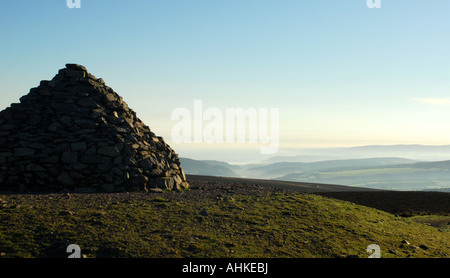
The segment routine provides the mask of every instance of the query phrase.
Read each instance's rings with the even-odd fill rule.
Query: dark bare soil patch
[[[415,192],[393,191],[377,191],[372,192],[337,192],[317,193],[320,195],[342,200],[349,201],[358,204],[375,208],[405,217],[417,215],[427,215],[431,214],[438,215],[450,215],[450,193],[438,192]]]

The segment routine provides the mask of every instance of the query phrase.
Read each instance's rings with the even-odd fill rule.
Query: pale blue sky
[[[0,109],[4,109],[45,79],[51,79],[67,62],[83,64],[93,74],[104,79],[155,132],[171,143],[170,132],[175,122],[170,119],[172,111],[178,107],[193,108],[194,99],[202,99],[204,107],[276,107],[280,109],[280,147],[348,146],[374,144],[448,144],[450,137],[450,0],[382,0],[382,9],[368,9],[365,0],[270,0],[126,0],[81,0],[82,9],[68,9],[65,0],[0,0]],[[172,145],[179,152],[208,146]]]

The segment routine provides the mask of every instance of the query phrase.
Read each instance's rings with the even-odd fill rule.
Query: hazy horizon
[[[81,8],[68,9],[65,0],[51,1],[24,1],[0,1],[0,111],[16,102],[41,80],[49,80],[67,63],[83,64],[94,76],[105,80],[155,133],[160,136],[181,156],[195,156],[235,162],[263,160],[275,155],[286,155],[289,149],[403,144],[444,145],[450,143],[450,97],[450,81],[447,75],[450,71],[450,39],[449,2],[414,0],[383,1],[380,9],[368,9],[366,0],[344,1],[236,1],[180,1],[81,1]],[[216,112],[225,112],[227,108],[279,109],[279,150],[274,154],[262,156],[258,152],[263,143],[176,144],[171,134],[177,122],[171,118],[174,110],[181,108],[193,113],[195,100],[202,100],[204,111],[214,108]],[[203,113],[200,117],[206,126],[208,121]]]
[[[180,157],[198,160],[214,160],[239,165],[256,163],[257,164],[264,163],[287,162],[293,161],[298,162],[313,162],[333,160],[361,159],[368,158],[386,158],[393,157],[409,159],[417,161],[441,161],[450,160],[450,144],[446,145],[428,145],[406,144],[400,144],[396,145],[363,145],[344,147],[286,148],[281,148],[277,154],[269,155],[263,155],[259,153],[259,149],[255,147],[251,148],[242,147],[241,149],[231,148],[226,149],[222,148],[205,148],[203,145],[196,148],[178,148],[177,152]]]

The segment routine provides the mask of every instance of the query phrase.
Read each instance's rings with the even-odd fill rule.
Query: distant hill
[[[404,164],[367,167],[340,167],[293,172],[277,178],[279,180],[338,184],[352,186],[391,190],[436,190],[450,188],[450,161],[443,161],[439,162],[423,162]]]
[[[330,160],[338,160],[364,158],[400,157],[415,160],[429,161],[450,160],[450,145],[440,145],[436,146],[430,145],[414,145],[375,145],[351,147],[332,148],[288,149],[284,150],[294,155],[285,155],[273,156],[266,161],[270,163],[281,162],[312,162]]]
[[[181,164],[186,174],[199,175],[215,176],[232,177],[237,177],[237,174],[231,170],[232,166],[225,162],[209,160],[202,161],[200,160],[196,160],[188,158],[180,158]]]
[[[399,158],[376,158],[358,159],[336,160],[331,160],[307,163],[301,162],[281,162],[264,165],[254,166],[246,170],[246,175],[251,176],[258,176],[262,178],[277,178],[292,173],[296,173],[300,171],[308,171],[341,168],[349,168],[351,169],[367,167],[372,167],[401,164],[414,163],[414,160]]]
[[[185,158],[181,158],[183,168],[187,174],[213,176],[249,178],[270,179],[288,181],[335,184],[368,188],[391,190],[433,190],[444,191],[450,189],[450,161],[420,162],[414,160],[396,157],[353,159],[341,160],[332,160],[306,163],[302,162],[281,162],[265,164],[232,165],[225,162],[210,160],[197,160]]]

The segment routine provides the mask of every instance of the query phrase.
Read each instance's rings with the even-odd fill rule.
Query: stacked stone
[[[21,98],[20,102],[0,112],[0,190],[26,192],[111,192],[185,189],[189,187],[179,161],[178,155],[164,142],[163,138],[157,136],[143,123],[114,90],[105,85],[104,81],[93,76],[83,66],[75,64],[67,64],[51,81],[41,81],[39,87],[31,89],[29,93]]]

